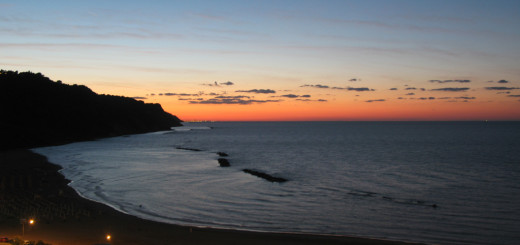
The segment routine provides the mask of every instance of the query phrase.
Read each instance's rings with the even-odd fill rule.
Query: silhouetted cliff
[[[163,110],[160,104],[150,104],[127,97],[107,95],[98,95],[85,86],[64,84],[60,81],[54,82],[40,73],[6,71],[0,70],[0,149],[5,149],[60,144],[84,140],[128,134],[142,133],[169,129],[173,126],[180,126],[181,120]]]

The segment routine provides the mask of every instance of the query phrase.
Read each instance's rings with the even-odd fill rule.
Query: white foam
[[[173,127],[172,130],[180,132],[195,130],[210,130],[211,128],[212,127],[202,126],[197,126],[199,127],[193,126],[184,126],[180,127]]]

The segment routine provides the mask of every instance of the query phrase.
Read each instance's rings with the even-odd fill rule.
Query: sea
[[[220,122],[186,123],[169,131],[132,135],[33,149],[37,153],[44,155],[52,162],[62,166],[61,174],[72,181],[70,185],[83,197],[106,204],[122,212],[150,220],[182,225],[271,232],[343,235],[437,244],[518,244],[520,240],[520,122],[483,122]],[[274,182],[246,173],[245,168],[288,180],[285,182]],[[231,166],[221,168],[218,158],[226,158]]]

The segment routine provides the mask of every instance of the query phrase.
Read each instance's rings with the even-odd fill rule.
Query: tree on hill
[[[150,104],[127,97],[108,95],[99,95],[83,85],[71,85],[65,84],[60,81],[54,82],[40,73],[0,70],[0,149],[5,149],[67,143],[77,141],[128,134],[142,133],[169,129],[174,126],[180,126],[181,120],[163,110],[160,104]]]

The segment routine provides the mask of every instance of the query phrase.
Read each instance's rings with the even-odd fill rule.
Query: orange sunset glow
[[[277,101],[265,102],[251,102],[251,104],[190,104],[183,98],[176,98],[171,96],[157,95],[142,100],[149,102],[161,103],[167,111],[181,115],[183,120],[191,121],[204,120],[229,121],[310,121],[347,120],[351,121],[376,120],[392,121],[405,120],[417,121],[440,120],[518,120],[520,113],[516,103],[518,101],[504,99],[503,96],[490,93],[486,101],[479,101],[475,98],[466,96],[444,96],[425,91],[423,96],[419,97],[413,96],[392,98],[393,95],[386,93],[384,99],[375,99],[371,101],[365,96],[350,94],[330,94],[323,97],[322,101],[307,99],[309,100],[290,98],[276,98]],[[200,95],[196,97],[201,101],[212,100],[211,96]],[[261,96],[262,101],[274,100],[272,96]],[[254,100],[260,100],[260,96],[256,96]],[[373,90],[372,94],[379,94]]]

